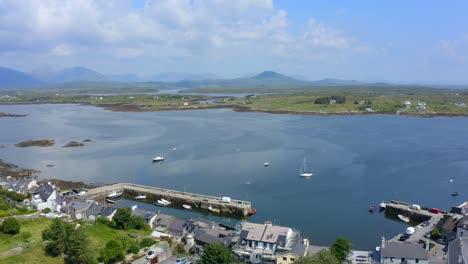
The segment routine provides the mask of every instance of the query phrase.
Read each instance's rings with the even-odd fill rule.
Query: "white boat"
[[[153,162],[159,162],[164,161],[164,157],[160,156],[157,156],[153,158]]]
[[[300,172],[300,176],[303,177],[309,177],[313,176],[313,173],[310,172],[306,170],[306,159],[304,158],[301,168]]]
[[[398,218],[403,221],[405,222],[409,222],[410,221],[409,217],[404,216],[402,215],[398,215]]]
[[[137,200],[142,200],[146,199],[146,196],[144,195],[139,195],[134,198]]]
[[[155,202],[156,205],[164,207],[170,205],[171,203],[171,202],[164,199],[160,199]]]
[[[123,193],[121,192],[112,191],[112,192],[107,195],[106,198],[109,199],[115,199],[121,197]]]
[[[264,165],[266,167],[270,165],[268,162],[265,162]]]
[[[381,203],[380,204],[380,209],[385,209],[387,205],[387,204],[383,202]]]
[[[107,202],[111,203],[115,203],[116,201],[110,199],[106,199]]]
[[[212,207],[213,206],[209,205],[208,210],[214,213],[220,213],[220,209]]]
[[[183,204],[183,206],[182,204],[183,208],[188,210],[192,210],[192,209],[191,205]]]
[[[86,194],[86,191],[83,190],[81,191],[76,195],[81,196],[82,196]]]

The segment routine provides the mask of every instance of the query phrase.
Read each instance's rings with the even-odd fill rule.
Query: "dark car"
[[[399,241],[405,241],[410,238],[410,235],[409,235],[405,233],[406,234],[402,234],[399,239]]]

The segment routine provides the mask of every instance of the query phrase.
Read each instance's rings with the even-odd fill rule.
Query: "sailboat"
[[[306,159],[304,158],[301,168],[300,172],[300,176],[303,177],[309,177],[313,176],[313,173],[310,172],[306,170]]]

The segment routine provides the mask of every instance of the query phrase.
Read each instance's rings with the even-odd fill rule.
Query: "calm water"
[[[372,215],[366,212],[370,205],[394,199],[447,209],[454,204],[459,204],[465,199],[468,186],[468,118],[415,118],[396,116],[348,116],[330,117],[249,113],[237,113],[227,109],[174,112],[132,113],[115,113],[94,107],[70,105],[33,105],[29,106],[0,106],[0,112],[30,114],[24,118],[0,118],[0,144],[7,146],[0,149],[0,158],[30,168],[42,171],[41,177],[104,183],[119,182],[130,182],[206,194],[251,200],[258,213],[251,220],[257,222],[271,220],[278,224],[297,228],[315,244],[329,245],[339,236],[349,237],[359,249],[371,249],[379,243],[381,236],[393,236],[405,229],[405,224],[384,218],[383,214],[376,213]],[[57,141],[56,146],[45,148],[17,148],[12,146],[20,140],[51,138]],[[308,159],[309,168],[317,175],[309,179],[302,179],[298,175],[304,157]],[[88,138],[96,141],[81,148],[60,148],[70,140],[80,141]],[[163,155],[167,161],[155,165],[150,161],[154,155]],[[462,194],[455,198],[449,196],[454,190]],[[183,216],[188,216],[188,212],[169,210]],[[56,164],[53,168],[46,168],[48,163]],[[270,162],[270,167],[264,167],[263,162]]]

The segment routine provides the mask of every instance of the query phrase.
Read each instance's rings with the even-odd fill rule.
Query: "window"
[[[391,256],[390,261],[393,262],[394,260],[393,256],[392,258]]]
[[[417,259],[416,258],[415,263],[419,263],[419,259]]]
[[[287,257],[285,257],[281,258],[285,261],[287,260]]]
[[[290,259],[293,263],[295,260],[295,258],[291,257]]]
[[[402,258],[401,261],[402,264],[405,260],[405,258]]]

